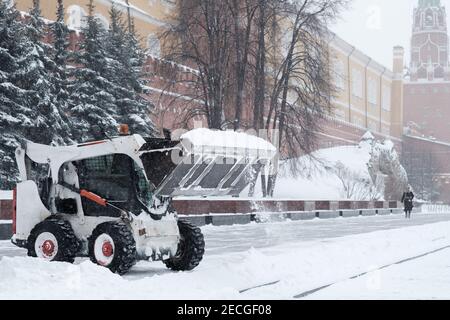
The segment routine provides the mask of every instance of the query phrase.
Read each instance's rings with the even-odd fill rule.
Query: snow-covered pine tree
[[[51,45],[43,41],[43,34],[47,32],[41,15],[40,4],[40,0],[33,0],[33,6],[29,13],[25,23],[25,34],[26,36],[24,44],[26,46],[25,59],[22,59],[16,72],[18,78],[18,82],[22,88],[28,90],[28,106],[36,110],[37,114],[33,120],[35,124],[33,134],[27,138],[35,142],[46,144],[54,144],[59,145],[64,144],[65,137],[69,134],[67,124],[64,120],[58,102],[57,95],[58,91],[54,84],[58,82],[58,73],[56,73],[56,65],[53,60],[52,53],[53,49]]]
[[[68,27],[64,24],[64,5],[63,0],[57,0],[57,10],[56,14],[57,18],[55,22],[54,22],[52,26],[52,30],[54,38],[54,49],[55,51],[54,55],[54,59],[55,63],[59,66],[66,66],[68,54],[69,40],[68,42],[69,31]],[[64,78],[66,76],[65,72],[61,72]]]
[[[68,41],[69,31],[64,22],[64,7],[63,0],[58,0],[57,4],[56,21],[53,23],[51,28],[54,41],[53,44],[53,59],[54,63],[53,78],[53,83],[55,92],[54,97],[64,124],[64,131],[66,132],[63,138],[65,142],[72,143],[70,127],[70,121],[67,115],[68,111],[68,102],[69,94],[67,88],[67,70],[69,39]]]
[[[140,44],[140,39],[137,34],[134,23],[134,19],[129,12],[127,17],[128,23],[128,27],[125,33],[125,46],[130,49],[126,51],[129,60],[130,68],[127,75],[130,80],[130,82],[134,84],[135,90],[142,91],[144,82],[142,79],[143,71],[143,67],[146,59],[144,51]]]
[[[111,22],[107,37],[106,47],[108,58],[108,77],[115,85],[113,93],[116,99],[118,114],[117,120],[121,123],[125,123],[129,125],[132,132],[147,136],[151,136],[155,135],[155,129],[149,114],[153,108],[152,104],[141,96],[143,89],[141,74],[144,61],[144,55],[137,39],[132,20],[128,21],[128,29],[125,25],[123,17],[120,11],[113,5],[110,11],[110,20]]]
[[[89,13],[87,19],[87,23],[82,30],[83,36],[80,45],[80,50],[74,53],[74,61],[77,66],[71,70],[71,80],[68,87],[70,95],[69,100],[69,109],[72,126],[72,130],[74,139],[79,142],[95,139],[104,139],[110,136],[117,135],[118,123],[116,100],[112,93],[114,84],[108,80],[107,75],[112,73],[108,70],[109,64],[104,44],[106,33],[98,20],[94,15],[94,8],[93,1],[90,0],[88,7]]]
[[[11,189],[18,176],[18,172],[15,160],[15,150],[20,144],[20,140],[24,137],[30,137],[32,134],[36,115],[36,111],[27,103],[27,94],[29,93],[18,86],[20,83],[17,72],[21,60],[25,51],[24,42],[24,30],[23,25],[20,21],[20,15],[15,6],[8,6],[4,1],[0,1],[0,159],[1,163],[0,168],[0,189]]]

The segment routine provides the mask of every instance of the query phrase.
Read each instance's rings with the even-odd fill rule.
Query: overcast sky
[[[410,42],[412,23],[413,8],[417,6],[419,0],[353,0],[351,7],[347,12],[343,13],[342,17],[338,23],[330,28],[334,31],[342,38],[382,64],[392,69],[392,51],[394,46],[399,45],[403,46],[406,50],[407,60],[409,63]],[[441,0],[441,3],[445,5],[449,13],[450,11],[450,0]]]

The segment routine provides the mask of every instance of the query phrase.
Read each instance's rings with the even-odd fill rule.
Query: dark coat
[[[413,193],[414,192],[406,192],[403,194],[402,201],[403,205],[404,203],[405,211],[412,211],[412,210],[414,206],[413,201],[415,197]]]

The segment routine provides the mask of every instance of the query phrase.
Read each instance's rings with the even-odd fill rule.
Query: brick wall
[[[10,200],[0,200],[0,220],[11,220],[12,218],[12,214],[13,210],[12,201]]]
[[[273,200],[259,201],[237,200],[224,201],[224,200],[178,200],[174,202],[174,206],[179,214],[188,215],[221,214],[244,214],[262,212],[292,212],[315,211],[342,210],[382,208],[401,208],[401,204],[396,202],[391,202],[387,203],[383,202],[347,201],[277,201]],[[12,220],[12,200],[0,200],[0,220]]]
[[[409,136],[404,136],[402,162],[410,178],[411,182],[416,189],[424,184],[431,184],[439,194],[437,201],[442,201],[446,203],[450,203],[450,163],[448,160],[450,157],[450,143],[444,143],[436,141],[427,140],[419,137]],[[426,180],[432,180],[427,183]]]
[[[404,87],[404,122],[405,126],[409,126],[412,130],[416,130],[419,134],[428,137],[432,136],[438,140],[443,141],[450,142],[450,133],[449,129],[450,121],[450,109],[447,104],[450,100],[450,82],[442,83],[422,83],[418,84],[410,83],[406,83]]]
[[[357,145],[360,141],[362,137],[369,129],[356,126],[341,120],[333,119],[327,119],[322,125],[322,130],[318,134],[317,148],[321,149],[339,146],[352,145]],[[377,140],[382,141],[386,139],[390,139],[393,142],[398,153],[402,153],[402,141],[393,137],[389,137],[375,132],[371,132]]]
[[[276,201],[272,200],[262,201],[234,200],[227,201],[217,200],[181,200],[173,202],[178,214],[192,215],[209,214],[227,214],[267,212],[291,212],[314,211],[369,209],[377,209],[388,208],[392,209],[401,208],[401,203],[395,202],[379,202],[357,201]]]

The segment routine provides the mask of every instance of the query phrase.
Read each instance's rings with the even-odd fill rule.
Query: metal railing
[[[423,204],[420,208],[422,213],[450,213],[450,205],[438,204]]]

